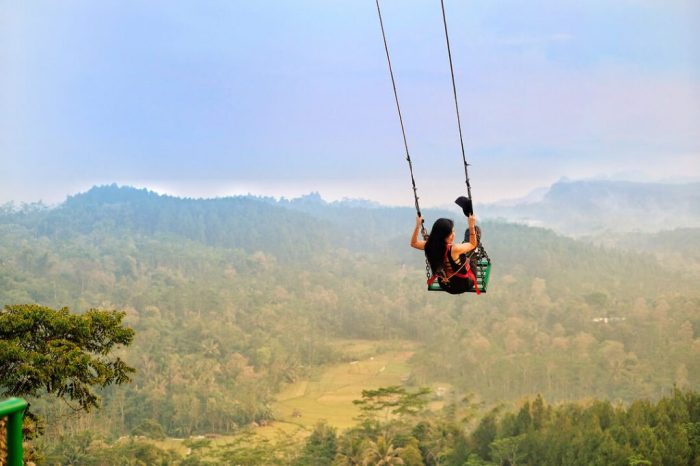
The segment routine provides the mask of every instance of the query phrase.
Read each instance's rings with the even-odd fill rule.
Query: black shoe
[[[466,217],[473,215],[473,211],[472,202],[469,198],[463,196],[459,196],[455,201],[456,204],[461,207]]]

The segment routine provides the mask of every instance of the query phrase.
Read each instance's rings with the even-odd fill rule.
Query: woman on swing
[[[469,240],[462,243],[453,244],[455,239],[454,223],[451,219],[441,218],[435,221],[429,235],[426,240],[419,240],[418,236],[423,220],[419,215],[416,219],[416,225],[411,240],[411,247],[423,250],[427,259],[433,274],[428,283],[432,284],[435,278],[443,290],[451,294],[459,294],[473,290],[476,283],[475,271],[472,271],[466,254],[475,249],[478,245],[476,221],[473,212],[471,200],[462,196],[454,202],[461,207],[468,220]]]

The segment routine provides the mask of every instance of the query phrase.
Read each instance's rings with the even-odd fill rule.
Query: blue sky
[[[53,203],[95,184],[119,182],[184,196],[205,197],[248,193],[291,197],[318,190],[325,198],[364,197],[391,204],[412,204],[409,177],[373,0],[223,1],[0,1],[0,202],[42,200]],[[538,0],[446,0],[473,191],[477,202],[519,196],[561,178],[614,177],[647,180],[700,180],[700,2],[687,0]],[[382,7],[419,190],[425,205],[449,203],[464,187],[439,0],[383,0]]]

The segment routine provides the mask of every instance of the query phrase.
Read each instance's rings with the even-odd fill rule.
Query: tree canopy
[[[122,325],[124,313],[120,312],[91,309],[84,314],[71,314],[67,308],[55,310],[39,305],[6,305],[0,312],[0,387],[3,396],[34,397],[40,396],[42,391],[75,403],[78,409],[88,411],[99,404],[99,397],[94,389],[114,384],[119,385],[129,381],[134,369],[126,364],[121,358],[109,355],[116,345],[128,346],[133,340],[135,331]]]

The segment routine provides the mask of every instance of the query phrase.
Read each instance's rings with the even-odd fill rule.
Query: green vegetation
[[[126,364],[119,357],[109,358],[110,353],[116,345],[129,345],[133,339],[134,331],[122,326],[123,313],[91,309],[82,315],[71,314],[66,307],[58,311],[37,305],[7,305],[0,313],[0,387],[4,390],[0,396],[35,397],[45,393],[77,403],[77,408],[87,411],[98,406],[99,398],[94,389],[116,384],[120,385],[129,381],[134,369]]]
[[[292,383],[284,384],[282,390],[275,395],[276,402],[272,404],[273,412],[276,419],[302,426],[310,430],[319,422],[324,421],[337,428],[349,428],[355,425],[362,410],[352,402],[361,397],[363,390],[382,387],[386,385],[399,384],[408,377],[411,371],[408,361],[413,354],[414,345],[409,345],[404,342],[389,342],[385,345],[392,348],[385,352],[376,345],[369,345],[365,342],[346,342],[341,348],[335,347],[336,351],[342,350],[351,352],[343,354],[358,355],[354,350],[363,347],[374,350],[363,357],[334,364],[327,364],[312,373],[309,378],[305,378]]]
[[[373,390],[362,390],[362,399],[353,401],[353,403],[359,406],[362,413],[361,419],[372,420],[383,418],[386,419],[391,415],[396,416],[416,415],[425,409],[428,403],[427,396],[431,394],[432,390],[427,387],[423,387],[414,392],[410,392],[400,386],[391,386],[387,387],[383,387]]]
[[[553,466],[579,464],[622,465],[637,464],[692,465],[700,463],[700,394],[675,390],[671,396],[664,397],[657,404],[639,400],[626,407],[601,401],[575,404],[547,405],[541,397],[522,403],[517,410],[504,412],[498,407],[480,419],[475,428],[468,430],[463,422],[455,421],[453,414],[460,406],[451,406],[438,413],[431,413],[416,421],[410,422],[400,419],[385,423],[369,425],[343,433],[335,444],[346,446],[336,450],[337,464],[349,464],[343,457],[350,456],[347,447],[358,443],[366,445],[359,453],[365,457],[377,458],[376,450],[384,451],[382,456],[388,457],[393,450],[398,457],[412,456],[411,464],[490,465],[532,465]]]
[[[393,465],[454,465],[487,466],[510,465],[541,466],[584,465],[624,466],[635,465],[700,465],[700,392],[675,390],[657,402],[637,401],[627,406],[598,401],[549,405],[540,397],[522,402],[513,408],[496,407],[479,418],[472,418],[468,401],[461,400],[448,404],[440,411],[396,412],[390,420],[368,419],[354,427],[341,432],[323,422],[316,424],[305,440],[282,434],[272,441],[256,438],[248,431],[227,442],[216,444],[208,440],[185,442],[189,449],[183,454],[159,447],[146,440],[125,439],[108,445],[86,432],[65,439],[51,449],[48,456],[49,464],[77,464],[96,465],[152,464],[203,465],[228,464],[264,465]],[[385,394],[395,389],[386,387],[364,397],[365,401],[380,393]]]
[[[440,380],[451,394],[428,404],[434,417],[452,405],[453,418],[473,417],[502,402],[510,403],[539,393],[558,407],[567,401],[596,398],[617,404],[660,399],[673,384],[686,391],[700,387],[700,320],[699,269],[659,260],[653,255],[594,246],[536,228],[492,222],[483,222],[484,240],[495,266],[488,295],[455,298],[426,292],[421,255],[407,246],[413,221],[411,210],[324,203],[312,196],[297,201],[239,198],[206,201],[172,198],[115,186],[92,189],[51,210],[37,205],[0,211],[0,303],[31,303],[57,309],[67,306],[86,316],[90,309],[120,309],[135,334],[132,345],[113,353],[135,370],[132,384],[101,390],[102,409],[76,418],[67,406],[37,398],[31,407],[50,420],[41,446],[49,459],[79,451],[95,459],[98,451],[122,455],[163,451],[165,463],[191,449],[186,461],[234,462],[246,455],[284,464],[297,460],[301,432],[288,426],[269,435],[257,435],[278,418],[312,431],[322,418],[328,421],[308,454],[331,447],[327,438],[336,432],[335,449],[351,456],[372,443],[374,451],[391,456],[398,447],[405,464],[417,464],[416,451],[427,462],[426,443],[449,444],[472,462],[493,461],[491,443],[500,440],[499,454],[513,450],[516,435],[499,435],[508,410],[496,412],[483,426],[462,424],[459,432],[479,432],[484,441],[458,437],[433,418],[400,421],[415,428],[423,421],[444,433],[410,438],[362,424],[356,429],[370,429],[358,444],[343,431],[357,424],[358,406],[352,404],[364,391],[399,385],[409,393]],[[366,378],[346,376],[353,360],[368,366],[371,357],[388,359]],[[204,445],[165,447],[172,439],[216,434],[221,436]],[[472,392],[469,408],[454,403]],[[426,211],[427,220],[447,213]],[[363,340],[362,348],[347,342]]]
[[[123,313],[91,309],[82,315],[71,314],[67,308],[56,310],[37,305],[8,305],[0,311],[0,400],[10,396],[35,398],[50,395],[67,402],[72,410],[87,412],[99,406],[99,396],[95,391],[113,384],[120,385],[130,381],[130,376],[135,370],[118,357],[111,357],[116,345],[128,346],[133,340],[133,330],[122,326]],[[31,439],[42,431],[40,420],[32,411],[28,411],[24,425],[25,437]],[[6,453],[4,418],[0,424],[0,457]],[[34,450],[29,450],[25,459],[36,459]]]

